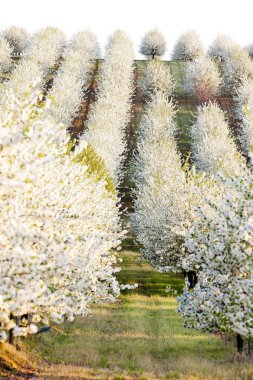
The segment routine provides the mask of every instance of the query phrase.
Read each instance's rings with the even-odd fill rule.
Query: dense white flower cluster
[[[149,61],[146,68],[146,72],[143,80],[141,84],[143,88],[144,93],[147,95],[151,94],[157,91],[163,93],[168,96],[171,96],[175,86],[169,67],[162,61],[154,59],[154,60]]]
[[[243,78],[241,83],[236,90],[235,99],[235,112],[238,119],[241,127],[240,132],[238,137],[241,145],[241,148],[245,156],[249,158],[252,165],[253,161],[253,118],[252,120],[253,110],[252,108],[253,104],[253,79]]]
[[[164,66],[159,66],[159,71],[152,69],[151,65],[156,66],[156,61],[151,61],[147,68],[147,73],[150,92],[150,96],[140,124],[138,142],[132,165],[133,169],[133,178],[135,183],[134,196],[134,211],[131,220],[137,239],[142,244],[141,252],[148,261],[160,271],[168,271],[183,272],[182,263],[187,253],[185,245],[185,237],[186,229],[195,218],[195,207],[202,201],[202,192],[207,192],[213,195],[216,191],[210,178],[206,179],[202,173],[196,173],[193,167],[190,171],[187,165],[182,167],[180,156],[177,150],[175,138],[176,125],[174,121],[175,111],[173,101],[168,99],[166,87],[158,86],[160,67],[163,68],[161,79],[165,78],[163,70],[169,70]],[[152,84],[152,72],[154,84]]]
[[[227,90],[234,90],[241,82],[243,78],[249,78],[253,79],[253,62],[248,52],[235,43],[230,48],[224,61],[223,67],[224,75],[224,79]]]
[[[185,90],[189,93],[195,95],[198,99],[198,103],[204,103],[211,100],[218,94],[219,90],[222,80],[219,70],[215,62],[211,59],[207,57],[203,57],[188,63],[186,70],[185,83]]]
[[[246,48],[246,49],[250,55],[253,55],[253,43],[249,44]]]
[[[172,59],[174,60],[178,59],[191,60],[202,57],[204,54],[204,49],[202,43],[198,34],[194,31],[189,31],[185,33],[178,39],[178,40],[175,45],[172,54]]]
[[[4,96],[4,107],[0,115],[0,169],[1,173],[0,202],[0,247],[1,251],[0,260],[0,307],[1,341],[6,339],[8,330],[13,330],[15,335],[26,335],[37,331],[36,324],[40,321],[44,323],[61,323],[63,319],[85,314],[89,303],[106,300],[112,301],[119,294],[120,288],[114,276],[116,259],[115,254],[110,253],[112,248],[117,248],[120,242],[121,234],[115,191],[100,160],[88,145],[84,148],[84,141],[81,150],[77,147],[73,153],[69,145],[69,138],[63,125],[51,123],[44,118],[44,109],[36,105],[42,102],[42,94],[35,86],[32,91],[25,94],[21,100],[11,91],[7,91]],[[45,107],[49,106],[47,101]]]
[[[50,116],[57,122],[63,122],[66,126],[70,126],[70,122],[75,115],[79,105],[83,92],[83,87],[91,70],[92,66],[91,63],[98,57],[99,49],[98,43],[95,35],[87,30],[83,32],[80,32],[75,35],[69,45],[64,54],[64,60],[54,80],[53,86],[48,95],[53,97],[53,103],[49,110]]]
[[[38,78],[42,78],[47,73],[48,69],[56,63],[62,53],[65,42],[65,38],[63,32],[54,27],[48,27],[35,34],[33,41],[25,56],[24,56],[13,72],[10,79],[3,88],[3,92],[9,90],[14,91],[15,94],[22,97],[24,93],[32,82],[33,82]],[[43,82],[41,82],[41,86],[43,86]]]
[[[12,50],[10,46],[6,40],[2,37],[0,35],[0,72],[5,72],[9,70],[11,66],[11,54]]]
[[[125,148],[125,128],[129,120],[130,116],[131,98],[133,90],[133,65],[134,53],[132,43],[124,32],[119,30],[113,33],[109,40],[106,51],[106,55],[99,81],[99,90],[96,102],[91,110],[87,125],[89,130],[84,134],[85,139],[89,142],[96,152],[104,161],[106,166],[116,185],[118,184],[122,174],[121,169],[122,167],[123,155]]]
[[[216,38],[209,47],[207,53],[210,57],[221,60],[225,60],[227,57],[231,48],[236,44],[231,38],[225,35],[218,35]]]
[[[160,30],[154,29],[146,33],[143,37],[140,44],[139,51],[142,55],[153,58],[163,56],[166,50],[166,41],[164,37],[161,32],[158,31]]]
[[[174,137],[176,126],[174,121],[175,109],[172,100],[168,100],[167,93],[167,84],[163,85],[163,81],[167,68],[160,63],[153,61],[147,66],[147,79],[143,82],[148,84],[150,90],[150,97],[140,123],[137,150],[133,162],[133,176],[135,184],[134,195],[134,212],[131,220],[137,239],[142,244],[141,252],[147,260],[159,270],[166,271],[181,271],[181,262],[185,252],[184,245],[184,239],[182,232],[182,226],[185,221],[188,196],[186,189],[186,178],[185,173],[181,166],[180,156],[177,149]],[[159,84],[159,76],[160,72],[162,80]],[[170,73],[169,78],[171,83]]]
[[[224,114],[217,104],[213,103],[198,107],[198,114],[196,122],[192,127],[191,131],[192,139],[192,152],[194,163],[198,170],[213,174],[221,173],[225,176],[229,176],[241,173],[241,166],[245,163],[239,152],[237,151],[235,143],[229,132],[229,127]]]
[[[187,265],[191,268],[198,271],[198,282],[192,292],[186,284],[183,294],[179,299],[180,303],[179,310],[183,316],[186,326],[212,332],[223,331],[237,333],[244,337],[253,337],[253,231],[253,174],[246,171],[241,176],[229,178],[222,184],[223,190],[222,201],[217,205],[213,201],[205,200],[213,210],[214,217],[210,218],[200,207],[198,217],[187,235],[186,242],[190,254]]]
[[[14,26],[12,26],[8,28],[4,30],[3,29],[2,35],[10,45],[12,49],[12,54],[15,56],[19,56],[23,53],[24,53],[31,43],[32,42],[32,38],[31,34],[27,32],[25,28]]]

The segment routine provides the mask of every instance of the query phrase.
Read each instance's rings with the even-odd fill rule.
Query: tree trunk
[[[197,276],[196,272],[192,271],[188,271],[190,272],[187,272],[187,275],[190,286],[189,285],[190,289],[193,289],[197,283]]]
[[[9,330],[9,344],[14,344],[14,339],[13,328]]]
[[[250,358],[252,356],[251,351],[251,342],[249,337],[248,340],[248,345],[247,350],[247,354]]]
[[[9,336],[8,338],[9,344],[14,344],[14,339],[13,328],[9,330]],[[14,318],[14,317],[11,313],[10,316],[10,320]]]
[[[238,353],[242,353],[243,351],[243,339],[240,334],[237,334],[237,349]]]

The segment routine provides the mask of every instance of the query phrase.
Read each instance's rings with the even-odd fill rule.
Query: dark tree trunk
[[[10,329],[9,332],[9,336],[8,340],[10,344],[13,344],[14,342],[14,338],[13,329]],[[13,316],[14,315],[10,314],[10,320],[13,319]]]
[[[240,334],[237,334],[237,349],[238,353],[242,353],[243,351],[243,339]]]
[[[248,340],[248,345],[247,350],[247,354],[250,358],[252,356],[251,351],[251,342],[249,337]]]
[[[190,289],[193,289],[197,283],[197,276],[196,272],[192,271],[188,271],[190,272],[187,272],[187,275],[190,286],[189,285]]]
[[[10,329],[9,332],[9,344],[14,344],[14,338],[13,329]]]

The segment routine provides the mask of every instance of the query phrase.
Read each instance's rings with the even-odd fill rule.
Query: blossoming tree
[[[211,100],[213,100],[218,93],[222,82],[222,79],[217,66],[215,62],[211,59],[207,57],[203,57],[188,63],[186,70],[185,83],[185,91],[196,96],[198,100],[199,104],[205,103]]]
[[[178,59],[191,60],[199,58],[203,56],[204,54],[204,50],[199,35],[194,31],[189,31],[180,36],[180,37],[176,43],[173,50],[172,55],[172,59],[174,60]]]
[[[48,324],[62,322],[65,318],[72,319],[76,315],[85,315],[90,302],[112,301],[119,293],[119,286],[113,274],[117,271],[115,254],[111,253],[111,249],[118,246],[122,235],[116,203],[116,193],[111,179],[101,159],[87,146],[87,151],[76,149],[73,153],[69,147],[69,138],[64,125],[51,123],[45,118],[39,82],[21,98],[17,98],[13,92],[7,90],[3,102],[5,106],[1,112],[0,126],[1,156],[0,164],[2,185],[0,194],[1,212],[0,244],[1,288],[0,316],[2,341],[7,338],[7,333],[23,336],[37,331],[36,323],[41,322]],[[50,105],[46,101],[45,108]]]
[[[207,199],[206,201],[213,210],[213,214],[211,218],[199,207],[198,218],[189,230],[186,240],[187,247],[191,254],[188,258],[187,265],[199,271],[197,284],[192,291],[186,286],[180,300],[179,312],[182,313],[186,326],[210,332],[232,332],[237,334],[237,346],[240,353],[243,348],[243,338],[252,338],[253,330],[253,310],[252,306],[253,274],[252,256],[253,252],[253,174],[246,171],[240,176],[222,180],[223,195],[219,205]]]
[[[134,55],[132,43],[123,31],[118,30],[111,35],[106,50],[106,55],[99,81],[99,89],[96,102],[92,108],[87,124],[88,129],[84,135],[84,139],[88,141],[95,151],[103,160],[107,169],[114,180],[115,184],[119,184],[122,174],[122,165],[125,146],[125,129],[130,117],[131,98],[133,90],[133,61]]]
[[[157,29],[155,29],[148,31],[143,37],[139,48],[139,52],[143,55],[147,57],[149,57],[153,59],[156,57],[160,57],[164,55],[166,51],[166,41],[162,33]]]

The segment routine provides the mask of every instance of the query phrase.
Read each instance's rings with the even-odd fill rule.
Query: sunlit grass
[[[66,323],[55,328],[49,333],[35,337],[28,342],[31,349],[40,352],[49,363],[79,366],[87,366],[93,368],[107,368],[111,371],[120,371],[138,374],[140,380],[145,372],[151,374],[146,379],[156,378],[177,379],[224,379],[228,380],[237,379],[252,379],[248,377],[237,377],[236,373],[243,374],[242,369],[249,376],[251,370],[248,364],[242,368],[237,364],[232,362],[235,349],[233,341],[224,341],[219,337],[183,328],[183,322],[180,316],[176,311],[177,305],[177,299],[166,293],[165,289],[168,284],[178,290],[182,289],[183,280],[172,274],[167,275],[155,272],[149,264],[139,261],[139,255],[135,252],[122,252],[123,264],[123,270],[119,277],[120,281],[127,280],[139,282],[142,286],[134,291],[126,291],[116,303],[94,306],[93,315],[85,318],[78,318],[72,323]],[[128,379],[127,375],[121,375],[123,379]],[[158,378],[153,374],[159,374]],[[152,286],[154,291],[152,295]],[[60,367],[64,371],[64,367]]]

